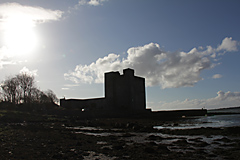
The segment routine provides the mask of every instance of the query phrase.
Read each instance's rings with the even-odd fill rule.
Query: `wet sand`
[[[132,160],[139,159],[240,159],[240,127],[220,128],[205,128],[180,130],[160,129],[162,130],[153,129],[153,126],[165,124],[176,125],[184,120],[181,119],[172,121],[168,120],[132,119],[99,119],[83,120],[76,116],[42,114],[0,110],[0,159],[90,159],[111,159],[119,160],[126,159]]]

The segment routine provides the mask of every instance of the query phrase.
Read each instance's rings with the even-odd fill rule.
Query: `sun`
[[[31,53],[35,48],[37,44],[38,39],[35,31],[34,30],[34,22],[30,20],[22,18],[23,17],[16,17],[14,18],[8,19],[5,23],[5,27],[4,39],[5,45],[11,54],[15,54],[20,55]]]

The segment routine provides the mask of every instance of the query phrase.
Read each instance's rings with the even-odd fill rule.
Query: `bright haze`
[[[231,0],[208,1],[204,0],[149,0],[54,0],[48,1],[36,0],[32,1],[26,0],[16,1],[0,0],[0,80],[3,81],[7,77],[23,72],[28,72],[35,75],[37,83],[41,90],[52,89],[59,98],[91,98],[104,96],[104,72],[115,71],[121,71],[126,68],[131,68],[135,70],[135,75],[146,78],[147,108],[154,110],[217,108],[240,106],[240,76],[239,72],[240,66],[240,40],[239,1]]]

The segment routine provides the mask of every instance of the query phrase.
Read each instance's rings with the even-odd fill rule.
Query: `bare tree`
[[[31,95],[31,102],[39,103],[43,103],[41,101],[42,94],[44,94],[42,91],[36,88],[32,88]]]
[[[32,76],[26,73],[22,73],[20,74],[19,74],[14,77],[10,77],[3,81],[1,85],[0,86],[0,101],[6,101],[17,104],[22,103],[58,103],[58,99],[54,92],[52,90],[48,90],[44,92],[43,92],[35,87],[35,85],[34,76]]]
[[[29,75],[26,73],[21,73],[23,74],[18,74],[16,77],[18,81],[20,88],[22,91],[23,95],[23,99],[24,103],[30,103],[31,101],[32,92],[35,87],[33,86],[35,85],[34,76]]]
[[[54,92],[52,90],[48,89],[48,90],[43,93],[47,96],[47,97],[49,101],[49,102],[57,104],[58,103],[58,99]]]
[[[2,88],[1,90],[0,95],[0,102],[2,102],[4,100],[4,96],[2,92]]]
[[[21,97],[21,94],[19,88],[19,83],[16,77],[10,78],[10,77],[8,78],[4,81],[3,82],[1,86],[2,90],[3,90],[3,94],[4,100],[9,102],[16,103],[16,104],[19,103],[19,97]]]

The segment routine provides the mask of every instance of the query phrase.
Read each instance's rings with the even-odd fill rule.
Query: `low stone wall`
[[[207,115],[207,110],[205,109],[201,109],[197,110],[198,109],[194,110],[182,110],[166,111],[161,111],[153,112],[152,111],[151,116],[155,118],[157,117],[161,118],[162,116],[163,118],[167,117],[172,118],[170,117],[174,118],[183,117],[200,116],[204,116]]]
[[[68,109],[77,109],[82,110],[80,109],[89,110],[104,109],[105,105],[106,105],[105,102],[105,98],[97,98],[93,99],[61,99],[60,102],[60,106]]]

